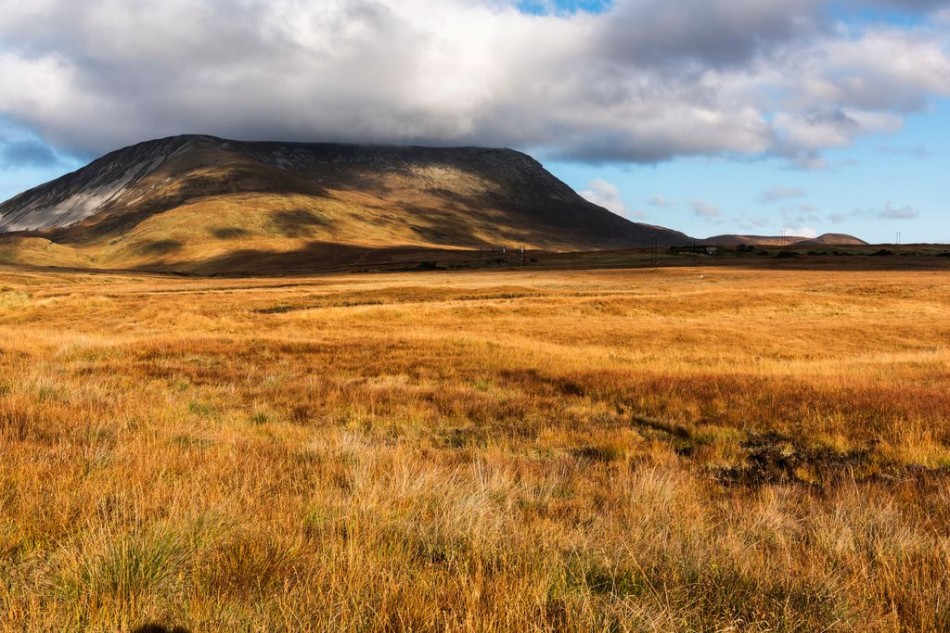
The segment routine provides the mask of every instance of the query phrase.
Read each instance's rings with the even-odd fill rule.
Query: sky
[[[128,0],[0,0],[0,200],[77,168],[106,152],[147,139],[196,132],[243,140],[325,141],[510,147],[529,153],[587,198],[633,220],[670,227],[700,238],[723,233],[815,235],[839,231],[877,242],[950,242],[950,0],[153,0],[147,3]]]

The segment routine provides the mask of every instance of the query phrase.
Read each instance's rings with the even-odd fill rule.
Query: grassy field
[[[535,631],[948,631],[950,626],[950,279],[943,269],[847,271],[696,267],[670,269],[453,271],[259,279],[194,279],[0,268],[0,629],[22,631],[132,631],[148,623],[197,631],[362,630]]]

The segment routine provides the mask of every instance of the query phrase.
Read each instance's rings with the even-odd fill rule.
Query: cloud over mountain
[[[618,0],[600,13],[554,10],[532,15],[512,0],[331,0],[307,3],[290,0],[160,0],[155,2],[38,0],[31,2],[0,0],[0,116],[31,130],[59,149],[92,155],[146,138],[194,131],[243,138],[512,146],[554,157],[591,162],[657,162],[684,155],[770,155],[813,166],[824,149],[846,145],[863,134],[899,129],[905,115],[925,108],[931,97],[950,94],[950,26],[943,2],[866,0],[832,4],[818,0]],[[842,22],[840,12],[876,8],[914,13],[914,20]]]
[[[587,188],[579,192],[579,195],[590,202],[607,209],[621,216],[629,217],[634,214],[626,205],[619,190],[616,185],[602,179],[595,179],[588,184]]]

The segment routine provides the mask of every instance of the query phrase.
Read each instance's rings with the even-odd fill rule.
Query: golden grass
[[[39,272],[6,267],[0,280],[0,629],[129,631],[148,623],[208,630],[694,631],[946,631],[950,627],[950,292],[944,272],[743,270],[733,268],[389,274],[246,280]]]
[[[52,266],[85,268],[90,266],[92,262],[86,255],[73,248],[52,242],[48,239],[36,237],[4,237],[0,242],[0,264],[20,264],[25,263],[38,266]]]

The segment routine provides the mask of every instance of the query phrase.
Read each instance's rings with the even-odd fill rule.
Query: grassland
[[[260,279],[199,279],[0,268],[0,630],[129,631],[148,623],[197,631],[359,630],[536,631],[950,631],[950,285],[945,267],[919,270],[799,270],[703,267],[666,269],[457,271]]]

